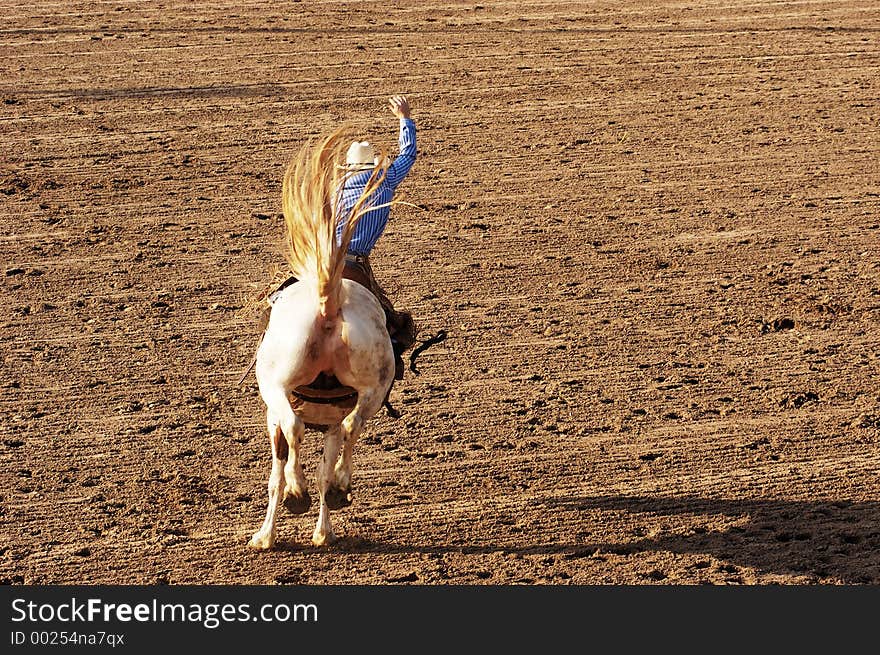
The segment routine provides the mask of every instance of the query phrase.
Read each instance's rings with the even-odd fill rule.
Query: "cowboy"
[[[397,312],[375,279],[369,261],[369,255],[383,233],[390,216],[390,204],[398,187],[412,168],[417,156],[415,123],[411,117],[411,106],[404,95],[394,95],[389,100],[390,111],[399,119],[399,153],[389,164],[380,185],[370,198],[366,206],[373,207],[361,217],[354,231],[348,249],[344,276],[359,282],[371,290],[379,300],[386,314],[386,322],[395,355],[395,379],[400,380],[403,376],[403,362],[400,356],[414,344],[416,335],[415,325],[409,312]],[[354,141],[349,148],[346,157],[346,171],[340,197],[339,216],[344,219],[361,196],[375,168],[379,163],[373,147],[368,141]],[[341,232],[343,220],[338,228]]]
[[[410,313],[397,311],[374,277],[369,260],[369,254],[383,233],[390,214],[390,204],[397,188],[412,167],[417,155],[415,125],[411,117],[411,109],[406,96],[396,95],[389,99],[390,110],[399,120],[399,154],[389,164],[380,184],[368,201],[367,206],[372,208],[361,216],[350,241],[347,253],[343,277],[359,283],[372,291],[385,311],[387,327],[395,356],[395,380],[402,380],[404,369],[402,356],[415,342],[417,330]],[[346,156],[345,173],[341,188],[337,191],[339,224],[338,233],[342,230],[346,219],[363,192],[379,162],[373,147],[368,141],[355,141],[350,145]],[[284,288],[298,280],[291,276],[267,297],[270,306]],[[261,326],[264,330],[268,320],[268,307],[261,318]]]

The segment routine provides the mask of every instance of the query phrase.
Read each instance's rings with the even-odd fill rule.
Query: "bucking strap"
[[[297,398],[306,402],[318,404],[332,404],[341,403],[357,398],[358,394],[356,390],[350,387],[343,385],[330,389],[321,389],[304,385],[291,390],[291,394]]]

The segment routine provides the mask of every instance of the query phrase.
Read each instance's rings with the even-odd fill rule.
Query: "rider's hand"
[[[392,112],[397,118],[402,119],[410,118],[410,106],[406,97],[402,95],[394,95],[389,100],[389,105]]]

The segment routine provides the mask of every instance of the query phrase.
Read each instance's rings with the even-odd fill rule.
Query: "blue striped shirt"
[[[398,186],[409,172],[416,159],[417,154],[415,125],[413,119],[400,119],[399,154],[390,165],[382,182],[368,202],[372,206],[385,205],[391,201]],[[358,255],[368,255],[384,232],[390,213],[390,206],[383,206],[369,211],[362,216],[353,234],[348,251]],[[347,174],[342,191],[341,203],[339,216],[347,218],[352,208],[362,194],[371,175],[372,169]],[[341,224],[337,229],[337,236],[341,234]]]

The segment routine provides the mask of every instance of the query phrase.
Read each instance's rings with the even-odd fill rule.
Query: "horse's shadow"
[[[598,551],[624,555],[654,552],[668,552],[712,557],[736,566],[750,567],[767,574],[804,576],[812,582],[839,581],[845,584],[880,584],[880,501],[860,502],[708,499],[696,497],[603,496],[597,497],[558,497],[532,501],[553,510],[590,513],[584,521],[596,521],[596,511],[623,512],[640,515],[639,522],[660,521],[665,515],[722,516],[735,521],[735,526],[716,531],[696,527],[687,534],[668,534],[625,543],[536,544],[515,546],[455,545],[414,546],[382,542],[353,536],[340,539],[334,546],[338,551],[353,553],[381,552],[386,553],[472,554],[515,553],[524,555],[559,554],[571,557],[591,556]],[[279,545],[283,550],[308,551],[313,549],[289,543]]]

